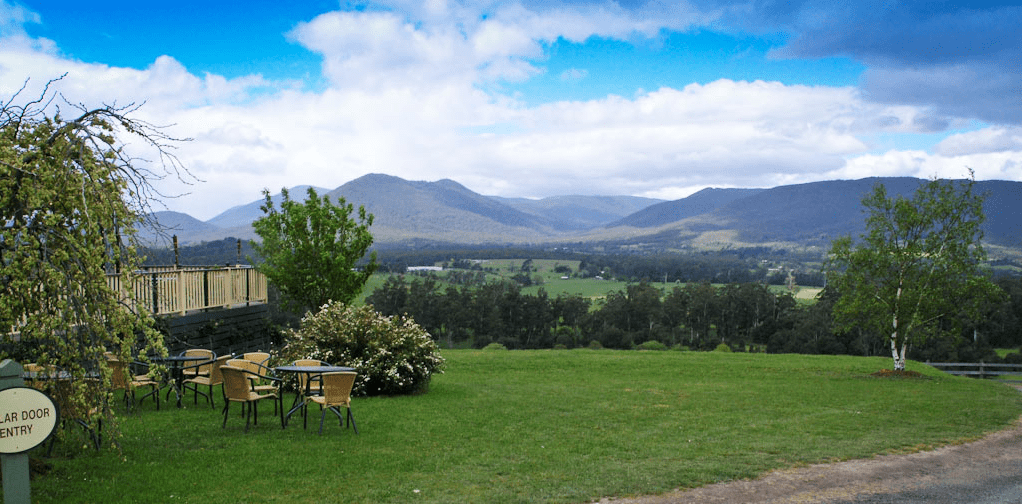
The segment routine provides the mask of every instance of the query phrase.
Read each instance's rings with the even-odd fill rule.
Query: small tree
[[[833,310],[837,329],[864,327],[888,336],[895,370],[904,370],[907,349],[932,337],[956,337],[964,321],[977,316],[980,307],[1000,291],[979,270],[985,255],[982,245],[983,197],[973,193],[974,179],[956,182],[935,179],[921,186],[910,200],[903,197],[890,198],[881,183],[861,201],[867,213],[866,233],[858,244],[848,236],[833,241],[828,267],[830,283],[841,294]]]
[[[0,356],[57,367],[72,375],[73,390],[67,405],[77,411],[102,412],[79,420],[97,423],[102,416],[111,416],[107,394],[111,372],[105,365],[104,352],[111,351],[129,362],[133,351],[144,355],[166,353],[162,337],[153,327],[153,318],[133,297],[129,276],[141,261],[134,248],[134,227],[149,215],[152,190],[148,179],[164,175],[150,170],[157,165],[131,157],[123,147],[122,137],[135,138],[159,154],[166,174],[182,174],[178,162],[167,150],[171,141],[159,128],[129,117],[137,106],[90,108],[65,102],[72,115],[65,119],[50,90],[51,80],[38,98],[17,105],[18,92],[0,106],[0,336],[4,344]],[[104,387],[87,387],[86,374],[99,371]]]
[[[369,229],[374,218],[361,205],[358,210],[358,222],[352,219],[353,206],[340,197],[336,206],[326,197],[320,198],[313,188],[309,188],[306,201],[302,203],[291,200],[287,189],[282,189],[282,200],[279,211],[274,205],[268,190],[264,190],[265,203],[261,208],[265,215],[253,223],[254,230],[262,239],[261,243],[253,241],[251,246],[265,260],[257,267],[282,293],[291,309],[302,312],[319,308],[332,300],[347,304],[357,296],[378,266],[375,252],[371,253],[368,263],[356,268],[374,241]]]

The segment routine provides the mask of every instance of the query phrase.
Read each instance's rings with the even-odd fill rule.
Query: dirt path
[[[917,499],[908,502],[1022,502],[1022,417],[1013,427],[994,433],[974,442],[943,447],[932,451],[903,455],[887,455],[866,459],[774,471],[757,479],[724,483],[657,496],[621,499],[604,499],[599,502],[620,504],[741,503],[757,504],[862,503],[905,502],[909,497]]]

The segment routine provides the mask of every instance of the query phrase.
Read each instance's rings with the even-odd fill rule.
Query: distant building
[[[444,269],[439,266],[411,266],[406,268],[407,271],[441,271]]]

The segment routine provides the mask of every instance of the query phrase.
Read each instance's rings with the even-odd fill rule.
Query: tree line
[[[887,335],[861,328],[841,330],[834,325],[833,307],[840,295],[832,288],[826,288],[814,303],[799,303],[789,292],[777,293],[761,282],[715,284],[700,282],[677,285],[666,291],[644,280],[594,301],[577,294],[561,294],[551,298],[542,288],[535,294],[523,293],[518,282],[496,281],[474,286],[446,284],[435,274],[423,276],[392,275],[365,300],[384,315],[410,316],[445,346],[481,348],[493,342],[514,349],[601,347],[627,349],[655,342],[666,347],[682,347],[694,350],[712,350],[723,344],[733,351],[761,351],[775,353],[836,354],[879,356],[888,353]],[[994,348],[1018,348],[1022,343],[1018,324],[1022,316],[1022,278],[1005,276],[995,281],[1008,295],[1004,300],[984,308],[986,315],[981,323],[965,323],[958,339],[934,339],[908,351],[912,359],[936,361],[998,361]]]

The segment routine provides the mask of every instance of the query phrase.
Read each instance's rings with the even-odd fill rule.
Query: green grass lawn
[[[908,369],[925,373],[922,379],[875,378],[869,374],[891,365],[888,358],[721,353],[610,351],[494,351],[446,350],[447,372],[435,377],[428,393],[413,397],[356,398],[352,404],[360,435],[328,421],[323,436],[317,436],[319,412],[311,410],[309,430],[303,432],[299,420],[283,431],[263,403],[259,425],[243,434],[244,419],[234,413],[223,430],[218,412],[202,405],[155,410],[151,402],[122,421],[121,450],[84,451],[72,458],[53,458],[51,473],[32,481],[34,502],[318,503],[323,502],[586,502],[599,497],[661,493],[677,488],[752,477],[771,469],[914,450],[970,439],[1010,425],[1022,413],[1022,394],[996,382],[952,377],[911,361]]]

